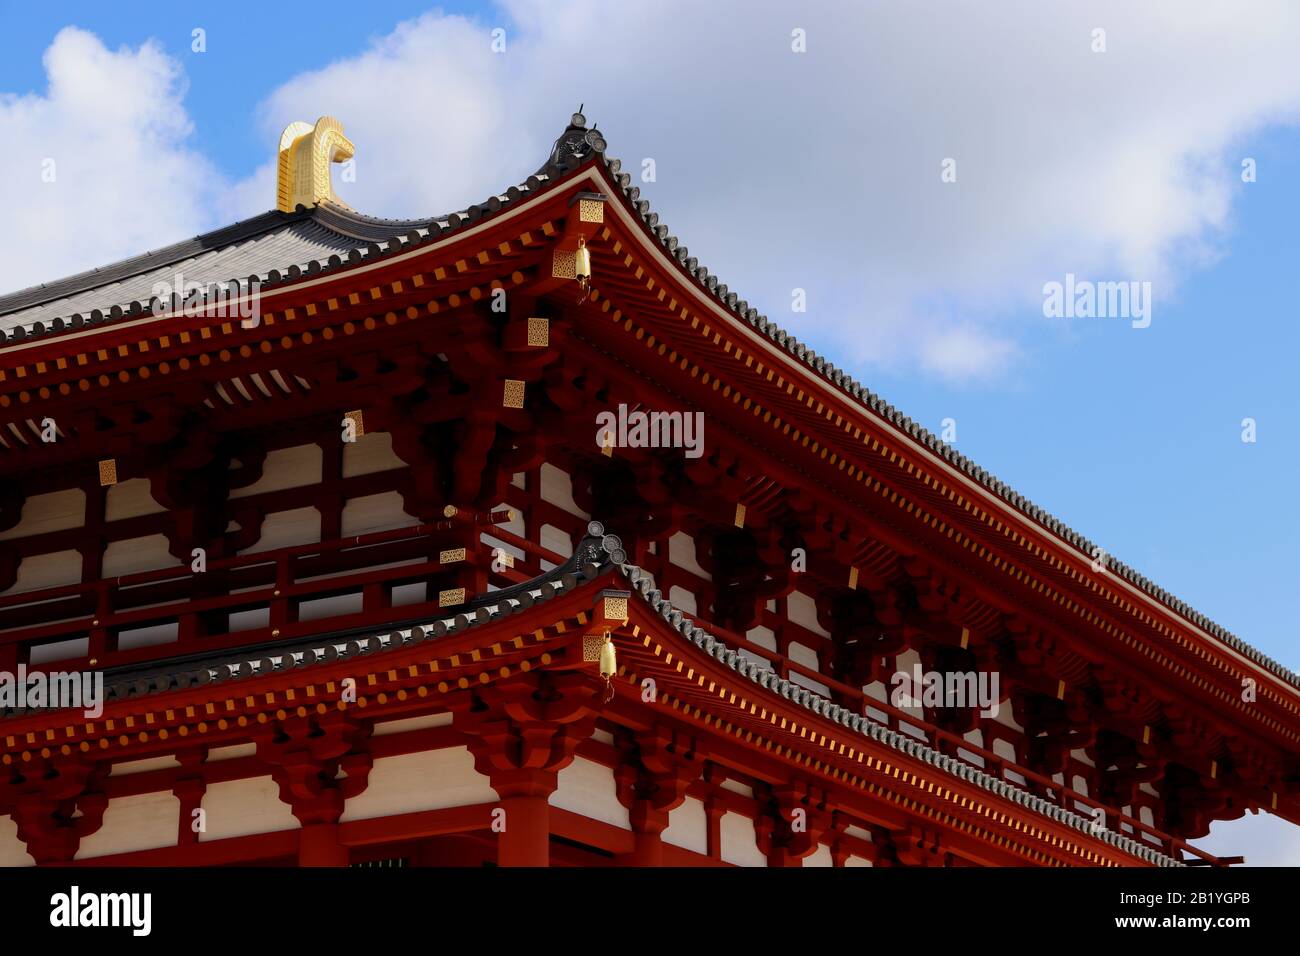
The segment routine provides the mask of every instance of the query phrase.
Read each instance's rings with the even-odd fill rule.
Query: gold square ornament
[[[604,635],[587,635],[583,637],[583,656],[582,658],[584,662],[596,662],[600,660],[601,652],[605,641]]]
[[[579,221],[586,223],[604,223],[604,204],[601,200],[587,199],[583,199],[579,201]]]
[[[576,250],[555,250],[553,256],[553,263],[552,274],[554,278],[571,279],[576,279]]]
[[[457,606],[465,603],[465,598],[466,592],[464,588],[457,588],[439,592],[438,601],[439,607]]]
[[[98,462],[99,478],[101,487],[116,485],[118,481],[116,463],[115,459],[105,459]]]
[[[354,410],[346,413],[344,417],[351,420],[354,424],[355,436],[358,438],[363,437],[365,433],[364,426],[363,410]]]
[[[603,604],[603,614],[606,620],[627,621],[629,613],[627,597],[605,597]]]
[[[507,379],[504,383],[502,407],[520,409],[524,408],[525,386],[524,381]]]
[[[549,319],[542,317],[530,317],[527,321],[527,344],[531,347],[549,347]]]

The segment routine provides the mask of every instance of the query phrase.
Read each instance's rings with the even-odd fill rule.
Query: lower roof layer
[[[1041,816],[1108,844],[1148,864],[1165,867],[1184,865],[1178,860],[1146,844],[1110,830],[956,758],[941,754],[920,740],[895,731],[784,678],[769,667],[749,659],[714,638],[660,594],[650,575],[628,562],[619,537],[607,534],[600,522],[590,522],[587,535],[567,563],[524,583],[480,596],[455,615],[440,620],[416,622],[385,633],[330,634],[311,641],[256,647],[129,668],[106,674],[108,702],[121,701],[199,686],[248,680],[365,656],[383,655],[424,642],[450,639],[474,628],[531,612],[558,596],[586,588],[598,594],[598,583],[624,579],[642,602],[690,646],[690,652],[707,655],[772,696],[839,726],[843,733],[862,736],[1021,807],[1026,812]],[[7,708],[0,719],[27,716],[37,711]]]

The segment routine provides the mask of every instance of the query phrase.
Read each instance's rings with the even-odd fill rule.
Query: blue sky
[[[1299,343],[1293,293],[1300,201],[1300,93],[1291,60],[1300,31],[1294,11],[1263,2],[1241,17],[1203,5],[1062,4],[1049,22],[1037,4],[1005,4],[989,16],[958,5],[937,19],[895,2],[845,17],[836,5],[752,4],[743,20],[722,4],[663,15],[572,6],[425,4],[216,5],[198,15],[173,4],[0,4],[0,139],[12,168],[43,155],[36,131],[45,129],[76,180],[76,130],[93,129],[85,179],[31,202],[31,222],[52,230],[39,250],[3,248],[0,291],[116,259],[273,206],[272,147],[286,121],[336,114],[358,146],[358,182],[342,198],[375,215],[422,215],[462,207],[531,173],[579,101],[629,167],[653,156],[660,172],[642,190],[687,246],[744,297],[934,432],[955,418],[959,449],[1107,550],[1287,666],[1300,670],[1300,628],[1292,611],[1300,510],[1294,490],[1300,443],[1294,383]],[[1150,328],[1134,330],[1126,320],[1044,318],[1041,287],[1069,272],[1097,280],[1151,280],[1156,291]],[[23,206],[30,193],[15,170],[0,187],[5,209]],[[55,92],[52,74],[95,85],[104,95]],[[113,87],[119,80],[166,107],[153,114]],[[508,55],[489,54],[489,30],[507,28]],[[941,183],[940,162],[956,157],[958,182]],[[807,29],[807,54],[789,49],[794,27]],[[790,311],[792,289],[807,290],[808,312]],[[1257,161],[1257,182],[1241,182],[1242,157]],[[121,107],[122,117],[97,129],[94,113]],[[1241,442],[1244,417],[1257,420],[1258,442]],[[1091,30],[1107,29],[1107,51],[1090,50]],[[194,28],[206,30],[206,53],[190,51]]]
[[[182,63],[190,85],[184,102],[195,123],[195,137],[205,152],[233,176],[247,175],[265,158],[266,144],[249,121],[250,111],[271,89],[302,71],[357,52],[368,38],[389,32],[397,23],[430,9],[429,3],[387,0],[380,4],[356,4],[327,0],[307,8],[290,4],[210,4],[200,13],[182,4],[143,2],[119,4],[76,2],[60,4],[57,10],[29,3],[0,0],[0,56],[4,93],[44,90],[47,78],[40,58],[62,26],[76,26],[98,35],[107,47],[135,46],[152,37]],[[485,3],[442,3],[437,8],[450,12],[484,11]],[[199,55],[191,50],[193,29],[206,30],[207,51]]]

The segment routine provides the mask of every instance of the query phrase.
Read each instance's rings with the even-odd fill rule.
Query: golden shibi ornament
[[[282,133],[277,158],[277,209],[292,213],[298,205],[310,208],[326,203],[342,204],[333,192],[330,176],[330,164],[348,162],[355,154],[355,147],[344,134],[341,124],[334,118],[323,115],[312,125],[299,121],[289,124]]]

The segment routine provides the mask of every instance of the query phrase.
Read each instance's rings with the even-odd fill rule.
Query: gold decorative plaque
[[[439,607],[457,606],[465,603],[466,592],[464,588],[458,588],[456,589],[444,590],[439,593],[438,601]]]
[[[549,347],[549,319],[541,317],[530,317],[527,321],[527,344],[531,347]]]

